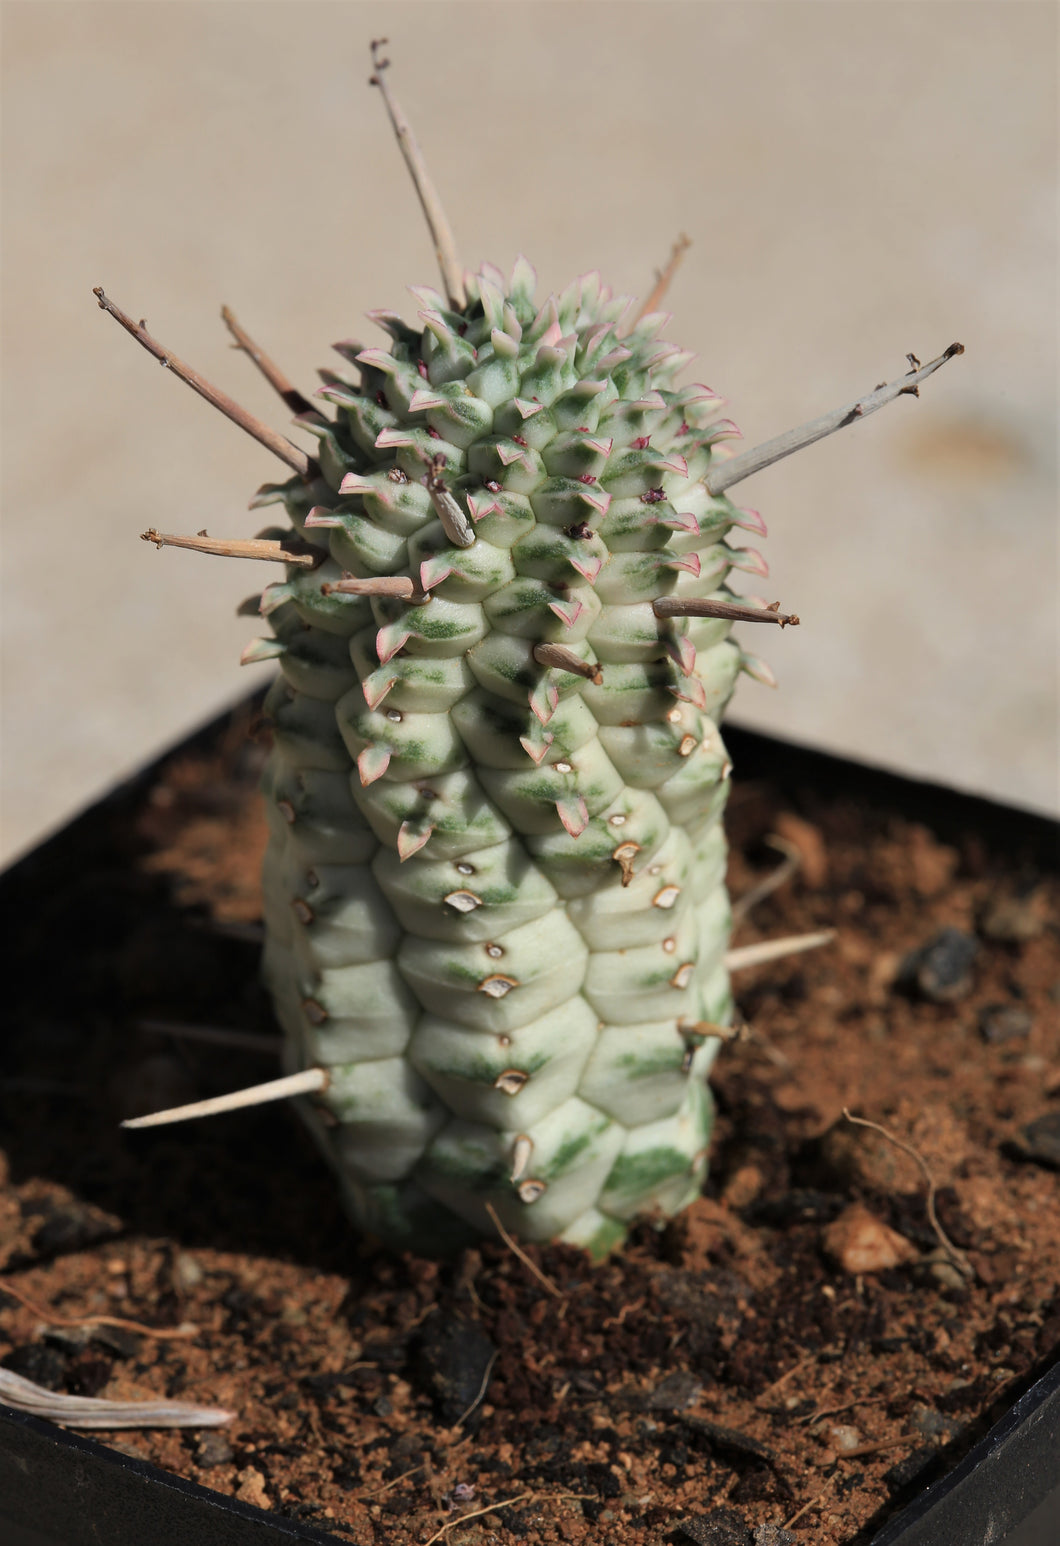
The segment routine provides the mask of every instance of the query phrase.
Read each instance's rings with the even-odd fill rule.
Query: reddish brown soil
[[[1060,1339],[1060,1202],[1055,1171],[1021,1151],[1023,1126],[1056,1110],[1060,1092],[1060,895],[1037,856],[969,834],[950,843],[877,801],[754,782],[737,788],[732,803],[732,891],[739,897],[778,861],[763,839],[777,830],[803,854],[802,872],[751,911],[737,942],[836,925],[835,946],[740,975],[737,995],[753,1031],[717,1064],[718,1129],[708,1195],[667,1228],[642,1225],[626,1253],[597,1268],[568,1247],[530,1252],[556,1289],[553,1294],[499,1241],[449,1264],[389,1256],[351,1235],[326,1173],[292,1115],[277,1106],[148,1134],[121,1133],[118,1117],[270,1077],[271,1058],[144,1029],[145,1019],[273,1032],[255,974],[262,820],[253,790],[260,754],[240,721],[168,764],[157,778],[86,818],[6,883],[19,976],[0,1073],[5,1158],[0,1164],[0,1271],[23,1295],[69,1319],[103,1312],[161,1326],[195,1322],[190,1341],[44,1328],[41,1317],[0,1292],[0,1362],[65,1391],[132,1397],[152,1392],[235,1408],[228,1430],[113,1434],[118,1446],[220,1491],[318,1524],[355,1543],[478,1543],[607,1541],[611,1546],[712,1539],[702,1521],[750,1530],[792,1520],[793,1540],[855,1544],[965,1449],[1050,1360]],[[979,938],[968,990],[940,1004],[896,981],[904,957],[949,926]],[[842,1121],[845,1105],[917,1147],[937,1182],[937,1216],[961,1257],[956,1266],[930,1227],[919,1168],[877,1136]]]

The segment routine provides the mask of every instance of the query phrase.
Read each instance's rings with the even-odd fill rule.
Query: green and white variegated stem
[[[357,352],[358,382],[326,377],[335,421],[301,420],[318,438],[320,475],[264,494],[284,502],[297,537],[325,556],[265,590],[260,607],[274,631],[282,672],[266,702],[276,741],[267,767],[266,972],[286,1038],[287,1069],[328,1068],[328,1087],[302,1104],[361,1227],[420,1254],[454,1249],[501,1224],[522,1240],[565,1239],[600,1253],[619,1241],[635,1217],[673,1215],[700,1190],[712,1118],[707,1071],[732,1008],[724,958],[730,930],[722,820],[730,766],[717,726],[744,660],[730,635],[731,571],[766,572],[760,555],[730,541],[735,526],[763,530],[759,518],[708,492],[703,481],[734,431],[708,387],[674,385],[687,356],[658,341],[661,314],[616,332],[628,305],[589,275],[536,308],[533,270],[521,259],[508,282],[492,267],[466,278],[467,307],[422,289],[417,325],[379,313],[392,347]],[[659,617],[655,601],[712,597],[722,615]]]

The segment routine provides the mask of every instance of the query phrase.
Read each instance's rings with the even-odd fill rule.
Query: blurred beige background
[[[4,6],[4,855],[12,857],[257,679],[236,663],[254,622],[232,614],[274,568],[157,550],[137,540],[144,527],[250,536],[265,522],[246,499],[282,467],[160,368],[98,310],[89,290],[98,283],[175,351],[282,428],[287,412],[229,343],[217,312],[224,301],[307,391],[336,337],[382,341],[363,315],[370,307],[412,308],[405,285],[436,282],[431,248],[377,94],[366,87],[368,39],[388,33],[398,89],[429,156],[467,262],[531,256],[546,288],[596,266],[616,288],[644,293],[679,230],[695,241],[671,293],[671,338],[699,351],[693,375],[727,394],[748,446],[902,372],[908,349],[927,359],[958,338],[969,350],[911,398],[739,487],[770,524],[768,593],[803,615],[802,629],[755,640],[780,677],[779,693],[745,682],[733,717],[796,739],[1036,808],[1056,809],[1055,200],[1056,8],[1040,3],[806,3],[625,3],[176,0],[32,2]]]

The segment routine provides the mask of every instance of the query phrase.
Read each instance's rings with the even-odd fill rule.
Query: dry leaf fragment
[[[99,1399],[54,1392],[8,1370],[0,1369],[0,1399],[14,1409],[71,1427],[82,1429],[145,1429],[167,1427],[215,1427],[232,1421],[237,1414],[220,1408],[199,1406],[162,1399],[142,1402]]]

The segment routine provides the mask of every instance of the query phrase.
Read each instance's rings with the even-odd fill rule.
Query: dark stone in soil
[[[979,948],[976,938],[950,926],[943,930],[933,939],[907,956],[900,967],[897,979],[899,984],[934,1002],[949,1003],[967,996],[973,986],[972,967]]]
[[[424,1323],[411,1359],[411,1372],[414,1384],[433,1398],[437,1418],[448,1425],[454,1424],[478,1401],[484,1399],[489,1370],[497,1351],[493,1343],[476,1322],[439,1310],[433,1312]]]
[[[104,1347],[121,1358],[132,1358],[141,1350],[143,1339],[139,1334],[124,1327],[94,1326],[91,1330],[91,1341]]]
[[[643,1404],[644,1410],[680,1410],[694,1404],[702,1392],[703,1386],[690,1372],[678,1371],[667,1376],[651,1391],[644,1397]]]
[[[980,1374],[970,1380],[960,1380],[936,1398],[937,1407],[944,1412],[962,1411],[976,1409],[986,1404],[989,1396],[993,1394],[996,1388],[989,1374]]]
[[[981,1009],[978,1018],[978,1028],[983,1040],[990,1044],[998,1044],[1025,1037],[1030,1033],[1033,1027],[1033,1018],[1026,1009],[1016,1005],[990,1004]]]
[[[32,1343],[17,1347],[0,1360],[0,1366],[49,1390],[60,1390],[65,1388],[67,1373],[67,1360],[58,1350],[43,1343]]]
[[[1060,1306],[1054,1298],[1051,1306],[1046,1307],[1044,1320],[1038,1331],[1035,1342],[1035,1351],[1040,1358],[1055,1357],[1060,1353]]]
[[[682,1535],[695,1542],[697,1546],[753,1546],[753,1539],[751,1531],[741,1516],[733,1509],[723,1507],[692,1519],[682,1521],[678,1524],[675,1534],[679,1542]]]
[[[703,1419],[683,1416],[676,1419],[682,1427],[706,1440],[716,1452],[746,1459],[750,1458],[763,1461],[771,1465],[776,1460],[773,1452],[766,1446],[751,1437],[740,1432]]]
[[[413,1466],[422,1464],[427,1457],[422,1445],[421,1438],[414,1432],[407,1431],[397,1435],[388,1446],[390,1465],[385,1475],[385,1480],[391,1480],[397,1475]]]
[[[785,1479],[768,1465],[753,1464],[741,1475],[729,1494],[733,1503],[740,1505],[755,1505],[780,1499],[789,1500],[793,1497],[791,1488]]]
[[[386,1372],[396,1373],[402,1370],[406,1361],[409,1337],[396,1334],[388,1338],[370,1339],[364,1344],[363,1359],[375,1365],[377,1369]]]
[[[200,1467],[209,1468],[230,1463],[233,1459],[233,1451],[229,1443],[219,1432],[207,1432],[200,1439],[196,1448],[195,1460]]]
[[[89,1397],[96,1397],[110,1379],[113,1365],[110,1359],[85,1355],[72,1365],[70,1371],[70,1384],[72,1393]]]
[[[505,1528],[512,1534],[519,1538],[524,1537],[536,1526],[537,1520],[533,1514],[528,1511],[519,1511],[505,1510],[503,1516]],[[601,1510],[601,1505],[590,1501],[586,1501],[581,1505],[588,1519],[588,1509]]]
[[[1060,1169],[1060,1110],[1046,1114],[1025,1125],[1021,1130],[1017,1148],[1022,1157],[1052,1168]]]
[[[44,1221],[33,1234],[31,1241],[32,1248],[38,1257],[48,1257],[83,1250],[120,1234],[123,1228],[120,1221],[77,1200],[51,1207]]]
[[[602,1499],[613,1499],[620,1496],[623,1489],[621,1483],[608,1464],[598,1461],[586,1462],[582,1473],[585,1483],[595,1491]]]
[[[908,1455],[884,1472],[881,1480],[892,1495],[900,1493],[915,1480],[920,1485],[926,1485],[930,1478],[929,1474],[939,1460],[941,1454],[934,1444],[926,1444],[918,1447]]]
[[[778,1197],[764,1199],[747,1211],[751,1221],[777,1227],[814,1223],[822,1224],[831,1222],[849,1202],[848,1196],[801,1186],[791,1190]],[[814,1153],[810,1158],[811,1163],[817,1157]]]

